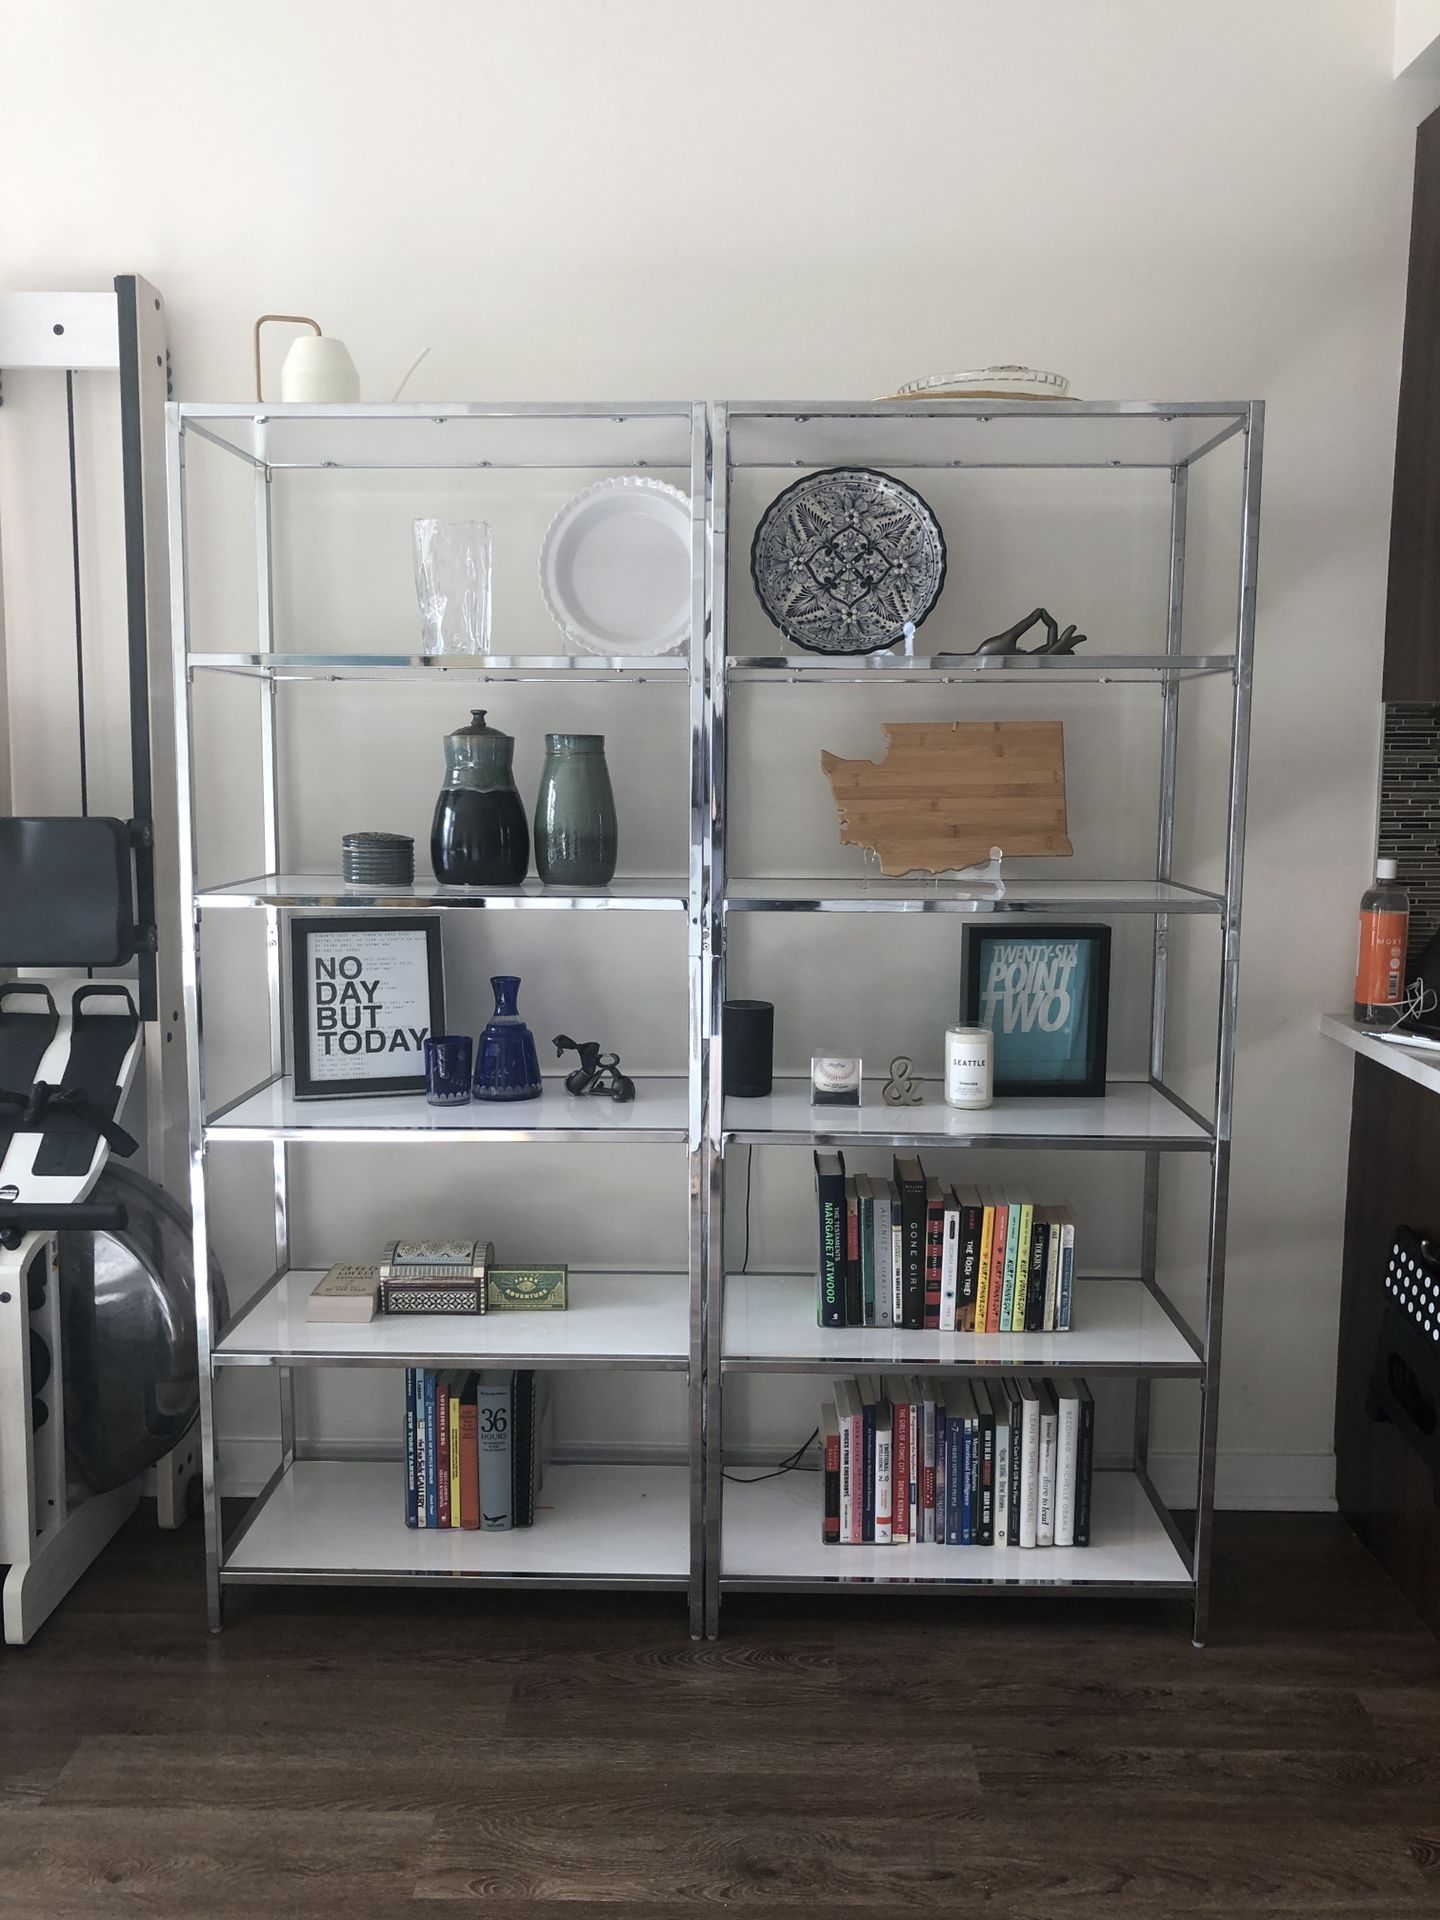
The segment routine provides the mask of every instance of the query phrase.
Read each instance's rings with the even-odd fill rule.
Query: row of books
[[[405,1369],[405,1519],[407,1527],[500,1530],[532,1526],[543,1474],[549,1408],[548,1381],[531,1370]]]
[[[1005,1377],[950,1380],[864,1375],[835,1382],[833,1402],[822,1407],[823,1494],[822,1539],[828,1544],[1083,1547],[1090,1545],[1094,1458],[1094,1401],[1084,1379]]]
[[[1068,1207],[1036,1206],[1028,1193],[976,1187],[948,1188],[926,1173],[919,1159],[895,1157],[893,1179],[846,1174],[843,1153],[815,1153],[819,1223],[818,1322],[823,1327],[878,1327],[980,1333],[1061,1332],[1070,1329],[1074,1266],[1074,1219]]]

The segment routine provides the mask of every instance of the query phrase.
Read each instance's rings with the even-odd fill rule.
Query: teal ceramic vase
[[[589,734],[554,733],[546,735],[546,751],[534,821],[534,842],[537,873],[544,883],[561,886],[604,887],[613,878],[618,858],[618,835],[614,799],[604,752],[604,736]]]

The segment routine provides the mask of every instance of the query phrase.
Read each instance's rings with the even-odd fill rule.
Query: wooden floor
[[[1052,1920],[1059,1916],[1440,1915],[1440,1649],[1337,1518],[1230,1516],[1221,1522],[1213,1644],[1197,1653],[1173,1605],[731,1600],[721,1642],[692,1645],[675,1597],[264,1593],[237,1598],[223,1637],[204,1629],[195,1529],[164,1537],[142,1512],[29,1649],[0,1649],[0,1916],[39,1920],[365,1919],[431,1913],[433,1901],[537,1920],[726,1914],[864,1919],[910,1911]]]

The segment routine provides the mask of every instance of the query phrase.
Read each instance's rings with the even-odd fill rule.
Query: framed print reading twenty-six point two
[[[333,1098],[426,1091],[423,1050],[426,1034],[444,1031],[440,922],[436,916],[329,916],[291,920],[292,1071],[296,1098]]]
[[[968,1024],[989,1027],[994,1035],[994,1091],[997,1096],[1102,1096],[1105,1091],[1111,928],[1101,924],[1069,925],[1048,924],[1022,933],[967,926],[963,930],[963,1017]]]

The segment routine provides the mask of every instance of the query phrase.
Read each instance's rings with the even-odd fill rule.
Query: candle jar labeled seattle
[[[945,1031],[945,1101],[953,1107],[972,1110],[990,1107],[993,1099],[993,1034],[989,1028],[976,1026],[952,1026]]]

